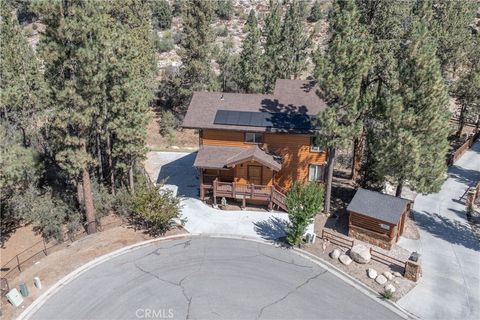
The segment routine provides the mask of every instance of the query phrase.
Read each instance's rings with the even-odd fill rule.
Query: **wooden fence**
[[[447,161],[447,165],[451,166],[452,165],[473,145],[480,136],[480,131],[475,134],[470,136],[450,157]]]
[[[388,266],[392,269],[399,268],[403,271],[405,271],[406,261],[395,258],[385,254],[371,247],[370,248],[370,252],[372,259]],[[344,236],[323,229],[320,235],[317,234],[317,237],[322,239],[327,240],[332,243],[345,248],[350,249],[354,246],[354,239]]]

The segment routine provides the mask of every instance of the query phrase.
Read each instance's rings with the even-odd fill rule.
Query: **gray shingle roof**
[[[195,167],[210,169],[222,169],[250,160],[254,160],[276,171],[281,170],[281,163],[276,160],[273,155],[267,153],[256,145],[248,148],[240,147],[228,147],[204,145],[198,151],[194,164]]]
[[[281,126],[282,122],[290,119],[297,120],[296,115],[314,116],[327,107],[325,102],[316,93],[318,87],[313,80],[285,80],[279,79],[276,83],[274,95],[210,92],[195,92],[192,97],[188,110],[183,122],[182,126],[186,128],[199,128],[222,129],[257,132],[274,131],[285,132],[300,131],[305,132],[304,127],[299,130],[285,126]],[[229,111],[264,112],[275,115],[273,118],[281,128],[271,128],[258,126],[236,125],[232,125],[215,123],[215,118],[218,110]]]
[[[346,210],[351,211],[367,216],[393,224],[397,224],[407,205],[410,201],[405,199],[384,194],[377,192],[359,188],[356,192],[355,196],[349,204]]]

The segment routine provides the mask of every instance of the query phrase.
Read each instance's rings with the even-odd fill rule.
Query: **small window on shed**
[[[245,135],[245,142],[247,143],[251,143],[258,144],[263,142],[263,133],[253,132],[246,132]]]
[[[386,224],[380,224],[380,226],[381,228],[386,230],[390,230],[390,226]]]

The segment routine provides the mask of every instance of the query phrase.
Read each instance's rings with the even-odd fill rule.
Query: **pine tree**
[[[220,71],[219,80],[223,92],[240,92],[240,77],[241,73],[240,68],[240,55],[234,52],[233,41],[230,37],[223,44],[222,48],[216,58],[217,62],[218,62]]]
[[[401,102],[391,99],[391,103],[386,99],[388,106],[384,123],[385,127],[378,132],[379,140],[377,159],[377,167],[381,175],[391,177],[397,185],[397,196],[401,195],[403,186],[407,184],[415,190],[424,193],[438,191],[443,181],[446,170],[445,157],[448,149],[449,119],[447,90],[441,75],[440,63],[436,55],[436,44],[427,27],[431,17],[427,15],[421,15],[412,20],[412,25],[406,36],[399,61],[399,77]]]
[[[264,45],[264,54],[262,59],[264,63],[263,68],[264,88],[265,92],[272,92],[276,81],[280,76],[281,47],[282,33],[282,7],[280,3],[275,0],[270,1],[270,7],[267,15],[265,19],[265,25],[263,31],[265,40]]]
[[[331,183],[335,158],[335,148],[343,148],[354,138],[359,138],[363,133],[364,123],[367,111],[367,106],[364,101],[364,90],[366,78],[371,64],[370,59],[370,39],[366,31],[359,22],[359,15],[353,0],[345,1],[339,0],[334,2],[332,11],[329,17],[329,31],[330,37],[326,54],[318,50],[315,57],[315,76],[323,91],[324,97],[330,108],[319,114],[319,125],[321,129],[318,133],[318,138],[329,150],[329,164],[325,206],[328,214],[331,190]]]
[[[246,37],[242,45],[242,50],[240,54],[240,66],[241,86],[243,90],[248,93],[258,93],[263,91],[262,63],[260,59],[261,55],[260,38],[260,32],[254,10],[250,10],[249,18],[245,26],[245,30],[247,33]]]
[[[135,164],[144,158],[146,153],[145,145],[146,135],[146,128],[149,118],[149,104],[153,99],[153,88],[156,71],[153,43],[150,32],[150,22],[148,9],[142,1],[134,0],[129,0],[129,5],[125,7],[125,1],[116,0],[111,3],[111,16],[117,19],[118,28],[114,31],[112,40],[113,46],[112,50],[113,54],[108,70],[107,90],[109,99],[106,103],[108,107],[108,116],[105,130],[110,134],[112,161],[115,167],[110,170],[119,170],[122,178],[129,181],[130,190],[134,192],[134,182],[133,171]]]
[[[213,90],[218,89],[217,79],[211,67],[213,34],[210,25],[213,18],[213,2],[209,1],[193,0],[184,3],[182,10],[183,32],[180,54],[182,62],[178,75],[171,77],[163,86],[161,90],[163,94],[163,98],[171,103],[177,113],[183,115],[186,110],[188,101],[194,91]]]
[[[171,27],[172,19],[172,9],[169,3],[165,0],[151,0],[150,6],[151,8],[153,25],[161,29],[168,29]]]
[[[475,120],[477,126],[476,130],[478,131],[478,127],[480,123],[480,44],[480,40],[478,34],[473,37],[472,45],[470,46],[467,60],[464,66],[464,70],[456,84],[454,91],[455,96],[459,102],[461,107],[459,119],[459,126],[457,132],[458,136],[462,134],[465,123],[467,119]]]
[[[281,45],[280,74],[282,78],[292,78],[297,79],[306,68],[306,58],[308,54],[308,49],[312,43],[310,37],[305,34],[305,29],[303,23],[305,15],[305,5],[303,1],[292,1],[289,4],[284,16],[281,34]]]
[[[316,0],[312,6],[311,9],[308,19],[309,22],[315,22],[319,21],[322,17],[322,13],[321,4],[319,0]]]
[[[455,79],[457,71],[465,61],[471,39],[471,31],[470,26],[474,20],[476,11],[479,5],[473,1],[429,0],[425,6],[429,6],[428,10],[432,10],[433,18],[428,26],[437,42],[437,56],[439,57],[443,75],[446,79],[451,77],[447,75],[448,71],[452,73],[451,78]]]
[[[51,143],[56,161],[76,183],[78,189],[83,196],[83,205],[85,212],[88,233],[96,232],[96,225],[91,186],[91,175],[90,171],[94,163],[91,153],[92,143],[90,138],[96,125],[94,119],[99,109],[99,104],[103,103],[103,92],[105,80],[105,71],[106,64],[101,58],[106,41],[103,31],[109,23],[101,13],[103,4],[91,1],[76,1],[65,3],[42,3],[41,13],[46,29],[39,48],[44,62],[45,72],[45,78],[49,88],[50,107],[53,111],[51,122]]]
[[[39,117],[44,97],[43,83],[37,58],[32,48],[24,37],[16,19],[12,14],[12,9],[5,0],[0,3],[0,44],[0,117],[22,132],[24,146],[28,145],[31,137],[35,132],[35,119]]]

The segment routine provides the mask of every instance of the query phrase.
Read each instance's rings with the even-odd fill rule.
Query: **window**
[[[323,165],[316,165],[312,164],[310,165],[309,166],[309,181],[322,181],[324,180],[324,176],[325,166]]]
[[[245,142],[248,143],[252,143],[257,144],[262,143],[263,139],[263,133],[250,132],[246,132],[245,135]]]
[[[310,151],[315,152],[321,152],[323,151],[319,144],[317,142],[314,136],[311,137],[310,146]]]

